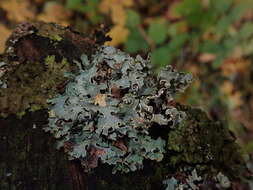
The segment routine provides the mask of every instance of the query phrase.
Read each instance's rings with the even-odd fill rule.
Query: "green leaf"
[[[248,22],[244,24],[240,30],[238,34],[240,38],[245,39],[249,38],[253,33],[253,24]]]
[[[171,63],[172,58],[170,54],[167,46],[163,46],[163,47],[158,48],[152,52],[151,57],[151,63],[158,66],[164,66]]]
[[[176,12],[180,15],[184,17],[191,26],[198,26],[201,22],[203,18],[204,14],[203,8],[200,0],[183,0],[176,8]]]
[[[184,33],[185,34],[178,34],[178,35],[173,37],[169,43],[168,46],[169,50],[172,51],[181,50],[183,47],[185,43],[190,37],[188,34]]]
[[[135,29],[136,30],[130,30],[130,35],[129,33],[128,39],[125,43],[124,46],[125,44],[125,51],[129,52],[130,53],[137,53],[139,51],[144,50],[144,51],[148,49],[148,45],[141,35],[139,31]]]
[[[141,23],[141,20],[140,15],[135,11],[130,9],[128,10],[127,11],[127,21],[126,23],[127,27],[133,28],[137,26]]]
[[[176,36],[178,34],[179,30],[179,23],[173,23],[169,25],[168,30],[168,35],[172,37]]]
[[[221,54],[219,55],[218,55],[212,65],[212,66],[214,69],[219,68],[221,64],[225,57],[225,56]]]
[[[66,3],[66,8],[73,10],[79,11],[81,12],[85,12],[86,8],[85,10],[84,1],[85,0],[67,0]]]
[[[210,8],[212,11],[213,12],[217,15],[218,14],[225,14],[226,12],[227,11],[228,11],[233,1],[229,0],[213,0],[211,1],[210,2]]]
[[[160,44],[164,42],[166,39],[168,31],[168,28],[165,21],[163,20],[157,20],[153,22],[152,22],[149,27],[148,30],[148,35],[156,44]]]
[[[226,51],[226,53],[230,53],[230,51],[234,50],[234,49],[239,42],[237,38],[225,38],[224,41],[224,51]]]
[[[219,52],[220,51],[222,51],[222,47],[218,44],[211,40],[207,40],[205,41],[201,44],[200,45],[200,52],[205,53],[213,53],[215,54]]]
[[[233,22],[240,19],[244,12],[246,4],[242,3],[239,3],[235,6],[234,7],[231,12],[228,16],[229,18],[230,16],[231,22]]]
[[[100,2],[99,0],[91,0],[87,1],[83,0],[67,0],[66,3],[66,8],[82,13],[87,13],[89,21],[90,21],[95,24],[102,22],[103,18],[102,17],[99,13],[98,7]]]

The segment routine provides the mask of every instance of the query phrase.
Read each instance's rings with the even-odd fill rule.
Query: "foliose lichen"
[[[65,92],[54,98],[50,99],[48,103],[52,105],[49,112],[49,125],[45,129],[53,134],[58,140],[58,148],[63,147],[68,154],[70,159],[79,159],[84,167],[87,171],[98,166],[99,162],[108,164],[113,166],[113,173],[118,171],[125,172],[134,171],[142,168],[144,159],[159,161],[163,159],[166,147],[166,139],[159,137],[152,137],[150,134],[150,128],[157,126],[165,128],[172,128],[182,121],[185,116],[185,113],[176,109],[173,105],[173,95],[178,92],[182,92],[192,80],[192,75],[176,72],[170,65],[162,70],[157,76],[153,74],[149,60],[145,60],[138,56],[134,58],[123,52],[112,47],[102,46],[89,61],[85,55],[82,56],[82,61],[79,65],[80,69],[78,74],[74,75],[69,73],[70,82],[66,85]]]
[[[228,177],[224,175],[224,174],[220,172],[215,176],[211,177],[201,176],[197,173],[196,169],[194,169],[187,175],[186,175],[179,177],[172,177],[167,179],[163,181],[163,183],[166,187],[166,189],[164,190],[180,190],[184,189],[191,190],[213,189],[221,190],[228,189],[230,188],[232,184]]]

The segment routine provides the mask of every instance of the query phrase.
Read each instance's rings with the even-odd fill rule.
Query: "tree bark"
[[[84,173],[79,163],[74,161],[69,162],[64,153],[55,149],[55,143],[53,138],[42,130],[43,126],[47,124],[48,112],[43,110],[27,113],[21,119],[12,112],[7,113],[7,117],[0,117],[0,150],[1,154],[0,159],[0,189],[18,189],[31,190],[48,189],[52,190],[61,189],[86,190],[87,186]],[[6,44],[6,49],[4,54],[0,56],[0,61],[3,61],[9,65],[16,62],[16,65],[30,63],[38,62],[42,64],[47,56],[54,55],[56,60],[61,60],[65,57],[68,61],[79,60],[82,54],[90,55],[96,50],[96,46],[101,44],[109,38],[104,35],[104,30],[96,30],[93,35],[87,36],[52,23],[49,24],[40,22],[42,23],[21,23],[13,32]],[[0,112],[8,112],[3,104],[3,100],[0,104],[1,109]],[[7,102],[7,110],[10,107],[16,107],[16,105],[12,106],[15,102]],[[5,94],[4,96],[10,96]]]

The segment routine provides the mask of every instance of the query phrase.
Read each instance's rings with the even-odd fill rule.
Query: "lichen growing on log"
[[[54,105],[50,110],[49,127],[44,129],[51,132],[58,140],[58,147],[65,147],[65,151],[69,153],[70,159],[80,159],[84,167],[88,170],[98,166],[98,161],[114,166],[113,173],[117,171],[125,172],[134,171],[143,168],[143,161],[146,159],[157,161],[161,161],[164,157],[166,140],[160,137],[152,138],[149,134],[149,129],[155,125],[168,129],[175,126],[183,120],[184,113],[177,110],[174,106],[169,103],[173,101],[173,95],[178,92],[181,92],[188,86],[192,79],[191,75],[177,72],[169,66],[165,68],[159,73],[157,77],[152,74],[149,61],[143,59],[139,56],[133,58],[129,55],[112,47],[102,46],[92,57],[92,61],[89,62],[85,55],[80,68],[80,73],[73,77],[72,81],[68,83],[64,93],[49,101]]]
[[[107,38],[100,34],[91,38],[67,28],[53,24],[41,23],[22,23],[14,32],[7,43],[5,54],[0,56],[0,113],[7,118],[0,117],[1,150],[5,151],[5,156],[0,158],[2,168],[0,172],[1,178],[0,188],[19,189],[57,189],[54,184],[59,184],[60,176],[54,167],[62,168],[64,164],[74,163],[78,166],[78,170],[71,165],[68,177],[72,175],[73,189],[78,190],[90,189],[95,190],[128,190],[130,184],[132,190],[143,190],[166,189],[166,184],[171,185],[172,176],[177,181],[177,185],[193,185],[191,179],[202,179],[194,184],[200,189],[216,188],[222,182],[224,186],[230,180],[230,188],[235,188],[237,183],[241,183],[244,179],[245,165],[233,137],[225,125],[210,120],[203,111],[185,106],[176,104],[173,98],[174,94],[183,91],[189,82],[190,76],[176,72],[170,67],[163,70],[156,76],[150,69],[150,64],[139,57],[133,58],[122,52],[110,47],[100,46]],[[73,161],[66,161],[63,157],[47,156],[52,153],[52,149],[48,152],[37,149],[37,142],[41,148],[45,142],[42,133],[34,136],[33,129],[35,123],[41,132],[42,128],[49,130],[57,139],[59,145]],[[54,177],[50,183],[40,181],[48,178],[48,173],[42,169],[38,169],[29,158],[34,159],[38,153],[41,157],[40,165],[49,169]],[[7,149],[17,145],[21,142],[20,146],[26,146],[25,150],[29,149],[28,154],[18,150],[21,148]],[[44,147],[54,146],[54,142],[48,141]],[[30,168],[26,178],[22,178],[26,168]],[[63,189],[72,186],[67,182]],[[32,180],[35,173],[39,180]],[[18,167],[19,162],[23,164],[19,171]],[[85,173],[81,165],[90,172]],[[10,179],[8,171],[13,171]],[[36,120],[44,121],[37,125]],[[17,161],[10,161],[14,156]],[[35,147],[30,150],[31,144]],[[22,118],[16,117],[23,114]]]

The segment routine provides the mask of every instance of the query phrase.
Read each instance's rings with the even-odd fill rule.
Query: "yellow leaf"
[[[94,103],[96,105],[98,105],[104,107],[106,106],[106,95],[104,94],[98,94],[95,96]]]
[[[5,46],[6,39],[8,38],[11,33],[11,32],[8,28],[1,24],[0,25],[0,37],[1,35],[0,40],[0,53],[3,53]]]
[[[102,0],[100,4],[99,9],[102,13],[108,14],[114,6],[129,7],[133,5],[133,0]]]
[[[119,25],[115,25],[110,31],[108,34],[112,39],[112,41],[106,42],[106,45],[115,46],[116,46],[126,41],[129,33],[128,29],[123,26]]]
[[[60,24],[64,26],[68,26],[69,24],[69,19],[72,13],[68,10],[65,9],[62,5],[55,2],[49,2],[51,3],[47,3],[44,9],[43,13],[39,14],[37,18],[38,18],[38,20],[46,22],[52,22]]]
[[[115,24],[108,34],[112,39],[112,41],[106,43],[106,45],[109,45],[116,46],[126,41],[129,33],[128,29],[125,27],[126,19],[126,13],[125,8],[132,6],[134,1],[132,0],[102,0],[100,4],[99,10],[103,13],[106,14],[110,14],[112,21]]]
[[[32,20],[35,18],[35,14],[29,2],[30,1],[24,0],[4,0],[0,5],[0,7],[6,11],[8,19],[13,21],[20,22],[25,21]]]
[[[113,23],[118,24],[124,26],[125,24],[126,18],[126,14],[123,7],[120,5],[116,5],[114,6],[113,6],[111,10],[112,12],[111,16]]]
[[[120,0],[123,6],[125,7],[129,7],[133,6],[134,2],[133,4],[133,0]]]

